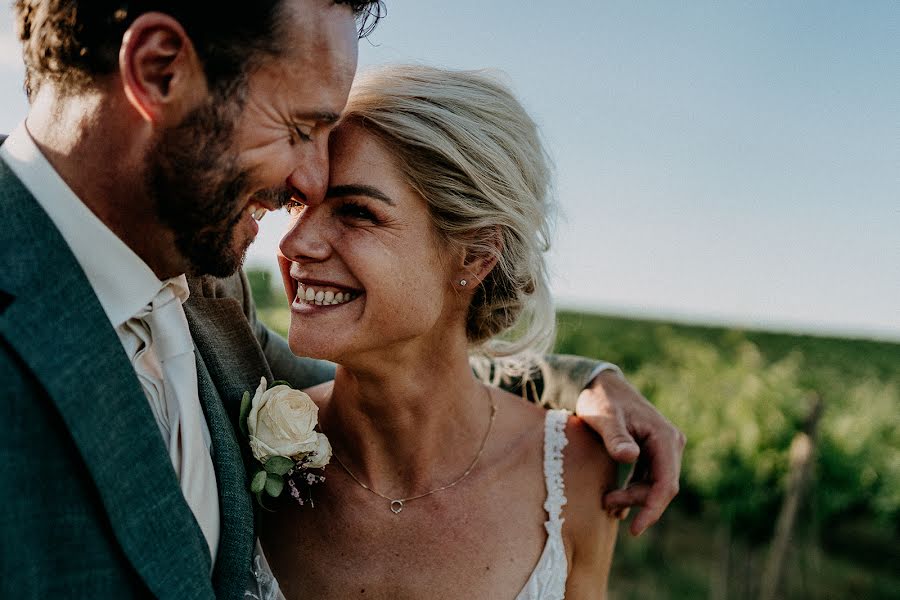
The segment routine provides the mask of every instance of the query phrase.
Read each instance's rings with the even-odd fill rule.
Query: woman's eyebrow
[[[330,187],[326,194],[326,198],[337,198],[349,196],[366,196],[383,202],[391,206],[395,206],[395,202],[392,199],[376,188],[368,185],[358,184],[352,184],[348,185],[341,185]]]

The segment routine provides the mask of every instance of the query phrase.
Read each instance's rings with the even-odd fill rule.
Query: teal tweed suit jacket
[[[284,378],[304,386],[331,378],[332,368],[293,357],[284,342],[257,322],[242,275],[223,282],[192,281],[192,298],[184,305],[195,342],[200,398],[212,438],[212,456],[217,476],[222,517],[220,546],[214,566],[201,531],[184,499],[149,405],[122,346],[74,256],[44,210],[0,159],[0,208],[8,219],[0,231],[0,376],[3,412],[0,421],[0,598],[242,598],[254,543],[253,515],[240,448],[233,425],[242,391],[256,389],[260,376]]]

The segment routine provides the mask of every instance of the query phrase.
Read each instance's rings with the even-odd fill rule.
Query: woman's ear
[[[179,22],[170,16],[162,13],[150,12],[141,15],[133,22],[124,35],[119,54],[119,70],[125,95],[129,102],[145,121],[158,125],[173,125],[181,121],[183,116],[202,102],[208,95],[207,83],[202,65],[190,39]]]
[[[489,238],[490,250],[483,247],[466,250],[459,272],[458,282],[461,287],[475,287],[489,275],[497,263],[499,255],[502,250],[502,239],[498,228],[493,228]]]
[[[492,255],[483,255],[467,262],[460,275],[460,281],[467,280],[467,285],[476,285],[485,279],[496,265],[497,261],[497,256]]]

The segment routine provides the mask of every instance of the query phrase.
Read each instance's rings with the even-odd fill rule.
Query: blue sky
[[[557,8],[551,3],[388,0],[388,15],[368,41],[360,42],[361,66],[394,62],[417,62],[456,68],[489,68],[501,71],[540,124],[556,166],[556,193],[562,213],[551,258],[553,285],[560,305],[614,313],[793,330],[900,339],[900,63],[900,4],[893,1],[790,3],[640,2],[572,1]],[[20,61],[9,8],[0,15],[0,130],[7,131],[26,115]],[[252,265],[270,266],[285,218],[269,214],[248,259]]]

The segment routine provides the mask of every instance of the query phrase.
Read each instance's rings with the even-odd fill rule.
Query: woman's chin
[[[293,354],[300,357],[337,362],[337,358],[342,355],[341,348],[337,347],[334,337],[320,336],[315,332],[314,327],[300,319],[295,319],[292,315],[292,321],[288,337],[288,344]]]
[[[292,353],[299,357],[320,360],[335,362],[339,354],[328,349],[319,347],[314,343],[309,343],[302,339],[295,341],[291,338],[289,345]]]
[[[335,361],[336,357],[343,355],[345,348],[340,347],[340,338],[345,336],[348,330],[358,319],[362,304],[362,297],[357,296],[351,300],[343,302],[303,301],[295,299],[290,306],[291,321],[288,339],[292,352],[298,356]]]

